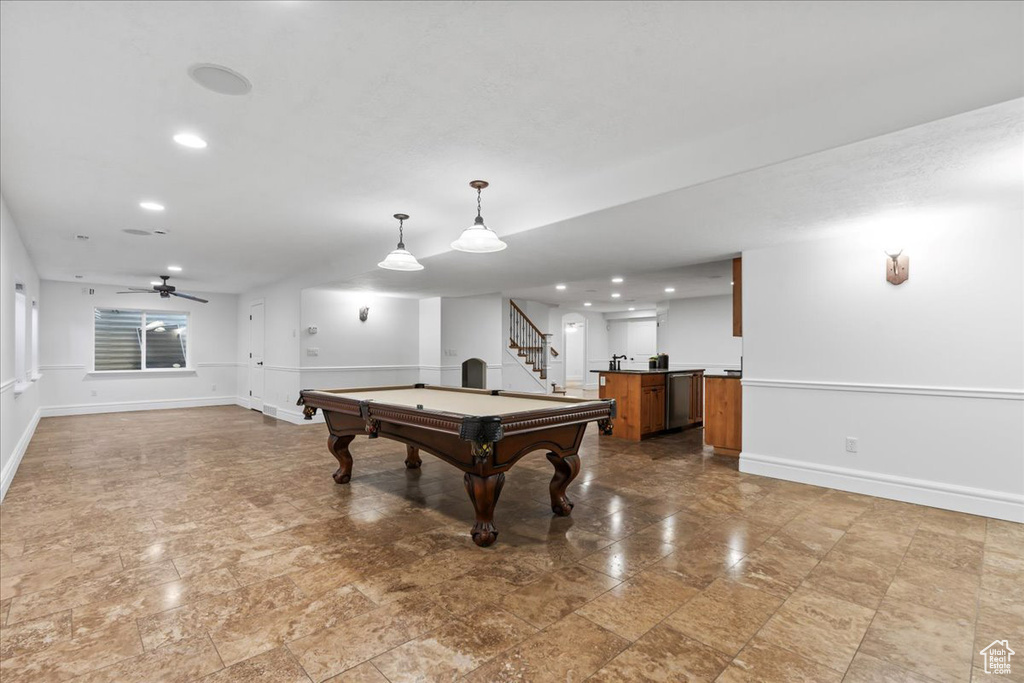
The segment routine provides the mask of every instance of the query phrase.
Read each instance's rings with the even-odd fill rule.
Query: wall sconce
[[[898,285],[906,281],[909,277],[909,257],[900,250],[886,250],[887,259],[886,272],[886,280],[893,285]]]
[[[359,309],[359,317],[360,321],[365,322],[368,318],[369,308],[368,306],[364,306]]]

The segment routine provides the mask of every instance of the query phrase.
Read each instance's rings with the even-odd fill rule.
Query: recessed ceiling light
[[[143,201],[138,204],[142,208],[149,211],[155,211],[157,212],[165,210],[165,207],[161,204],[151,201]]]
[[[613,298],[620,298],[622,294],[618,293],[612,293],[611,296]]]
[[[166,270],[174,272],[178,272],[182,271],[182,267],[178,266],[168,266]]]
[[[588,307],[592,306],[592,304],[591,302],[585,302],[582,304],[586,307]]]
[[[675,288],[673,287],[667,287],[663,290],[667,293],[671,293],[675,292]]]
[[[153,231],[154,234],[159,235],[164,235],[168,234],[168,230],[159,229],[157,229]]]
[[[163,283],[160,281],[151,281],[150,284],[155,286],[160,285]]]
[[[621,277],[616,276],[611,279],[612,284],[613,283],[621,283],[625,280]]]
[[[245,77],[229,68],[219,65],[205,63],[207,64],[193,64],[188,70],[190,77],[201,86],[218,94],[238,96],[248,94],[252,88],[251,82]]]
[[[150,232],[146,230],[129,228],[130,229],[124,229],[123,232],[133,235],[142,236],[147,236],[151,234]]]
[[[560,284],[556,285],[556,287],[557,290],[564,290],[566,289],[566,285],[564,284]]]
[[[731,280],[730,285],[733,285],[734,287],[734,283],[735,284],[733,280],[732,282]]]
[[[179,133],[173,136],[173,140],[179,145],[193,149],[203,149],[207,147],[207,143],[205,140],[194,134],[188,133]]]
[[[634,307],[630,307],[629,306],[628,311],[634,311],[637,309]]]

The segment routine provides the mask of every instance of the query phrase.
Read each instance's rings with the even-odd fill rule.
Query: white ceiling
[[[730,273],[721,257],[780,244],[856,232],[885,249],[887,241],[905,239],[939,221],[955,220],[984,211],[1021,210],[1024,200],[1024,98],[1013,101],[571,219],[508,237],[509,249],[499,253],[476,255],[448,252],[422,259],[425,271],[401,273],[372,268],[350,278],[334,278],[340,287],[451,296],[501,292],[516,298],[544,301],[578,309],[584,301],[593,301],[595,310],[612,311],[668,299],[728,293],[728,278],[710,280],[706,275]],[[613,288],[609,278],[622,275],[626,282]],[[612,302],[610,292],[619,291],[627,301]],[[311,277],[331,277],[329,268]],[[675,286],[674,295],[664,294],[664,286]],[[564,293],[554,289],[557,283],[567,283]],[[960,220],[968,234],[972,222]]]
[[[339,280],[358,275],[394,247],[394,212],[410,213],[406,244],[420,257],[435,255],[426,274],[448,265],[480,282],[492,277],[505,288],[640,272],[717,259],[766,240],[807,234],[792,225],[813,209],[814,197],[803,197],[803,210],[778,201],[768,216],[756,210],[764,188],[706,185],[701,183],[1016,98],[1024,94],[1020,2],[708,3],[593,2],[589,3],[3,2],[0,6],[0,167],[3,194],[43,277],[139,285],[175,261],[185,267],[179,284],[195,290],[234,292],[326,265]],[[484,195],[484,216],[513,245],[503,254],[478,257],[443,252],[472,219],[474,198],[466,183],[479,176],[493,182]],[[253,81],[251,95],[227,98],[198,88],[185,73],[196,62],[224,63]],[[775,182],[779,191],[807,192],[792,168],[778,176],[744,176],[750,182]],[[201,152],[176,147],[169,138],[180,130],[196,131],[211,143]],[[808,169],[841,186],[853,178],[840,168]],[[123,228],[169,229],[166,237],[129,237]],[[146,214],[136,206],[144,198],[166,203],[165,214]],[[818,200],[811,224],[829,214],[826,200]],[[882,187],[849,204],[888,198]],[[627,202],[654,197],[643,211]],[[695,195],[669,192],[697,184]],[[737,191],[751,203],[737,207]]]

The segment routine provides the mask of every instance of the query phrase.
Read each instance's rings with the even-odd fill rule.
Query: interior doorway
[[[264,357],[265,329],[264,301],[258,301],[250,304],[249,347],[249,395],[249,408],[255,410],[263,412],[265,383]]]
[[[562,330],[562,342],[563,364],[565,375],[565,388],[581,388],[585,385],[587,377],[587,319],[579,313],[569,313],[562,316],[561,324]]]
[[[478,358],[472,358],[463,362],[462,367],[462,387],[482,389],[486,388],[486,362]]]

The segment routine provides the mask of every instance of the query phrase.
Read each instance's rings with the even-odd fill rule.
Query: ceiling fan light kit
[[[154,293],[159,294],[161,298],[168,299],[172,296],[186,299],[203,303],[208,303],[208,300],[181,292],[176,291],[176,287],[168,284],[167,280],[171,277],[166,275],[161,275],[162,283],[157,283],[150,289],[129,287],[129,291],[120,291],[116,294],[127,294]]]

